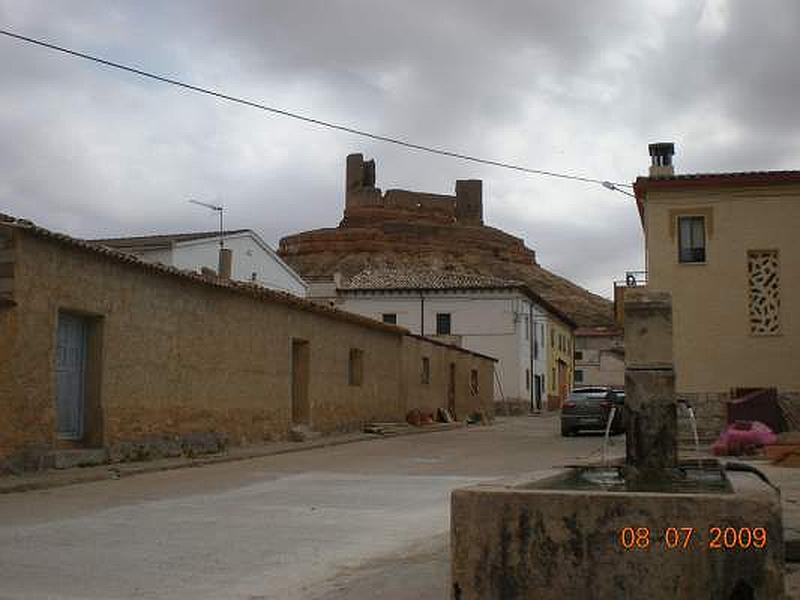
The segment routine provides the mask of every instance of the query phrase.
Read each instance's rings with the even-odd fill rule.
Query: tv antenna
[[[217,205],[191,199],[190,198],[189,202],[197,205],[205,207],[214,211],[219,214],[219,227],[220,241],[219,239],[220,248],[224,248],[224,235],[223,220],[224,208],[221,204]]]

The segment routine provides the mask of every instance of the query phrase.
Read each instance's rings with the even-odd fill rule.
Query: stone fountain
[[[544,600],[649,598],[654,599],[783,599],[784,548],[779,493],[755,471],[733,471],[714,459],[679,461],[677,445],[677,410],[672,353],[672,309],[669,295],[640,288],[627,291],[625,300],[626,390],[626,460],[615,465],[571,467],[544,479],[530,477],[483,484],[453,491],[451,513],[451,597],[458,600],[535,598]]]

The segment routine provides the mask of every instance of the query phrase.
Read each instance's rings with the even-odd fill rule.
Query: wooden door
[[[58,318],[56,350],[56,414],[57,434],[60,439],[80,440],[84,433],[86,352],[87,328],[85,320],[75,315],[60,313]]]
[[[292,424],[297,425],[303,424],[310,425],[310,404],[308,391],[309,387],[310,366],[309,345],[306,340],[292,339],[291,374],[291,390]]]
[[[557,362],[558,375],[557,373],[558,381],[558,398],[559,408],[561,407],[566,399],[569,392],[569,388],[568,371],[566,363],[560,360]]]

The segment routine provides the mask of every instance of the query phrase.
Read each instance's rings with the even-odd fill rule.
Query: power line
[[[481,164],[533,174],[602,185],[608,189],[614,189],[605,184],[610,184],[616,187],[633,187],[629,184],[612,182],[583,176],[531,168],[504,162],[486,159],[470,155],[415,143],[403,139],[378,134],[304,115],[231,95],[213,89],[195,85],[85,53],[19,34],[8,30],[0,29],[0,34],[21,41],[131,73],[150,79],[214,97],[316,125],[415,150]]]

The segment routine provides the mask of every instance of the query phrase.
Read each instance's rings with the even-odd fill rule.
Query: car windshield
[[[573,391],[570,395],[570,399],[576,401],[599,400],[603,400],[607,398],[608,391],[597,391],[593,390],[587,391],[577,390],[579,391]]]

